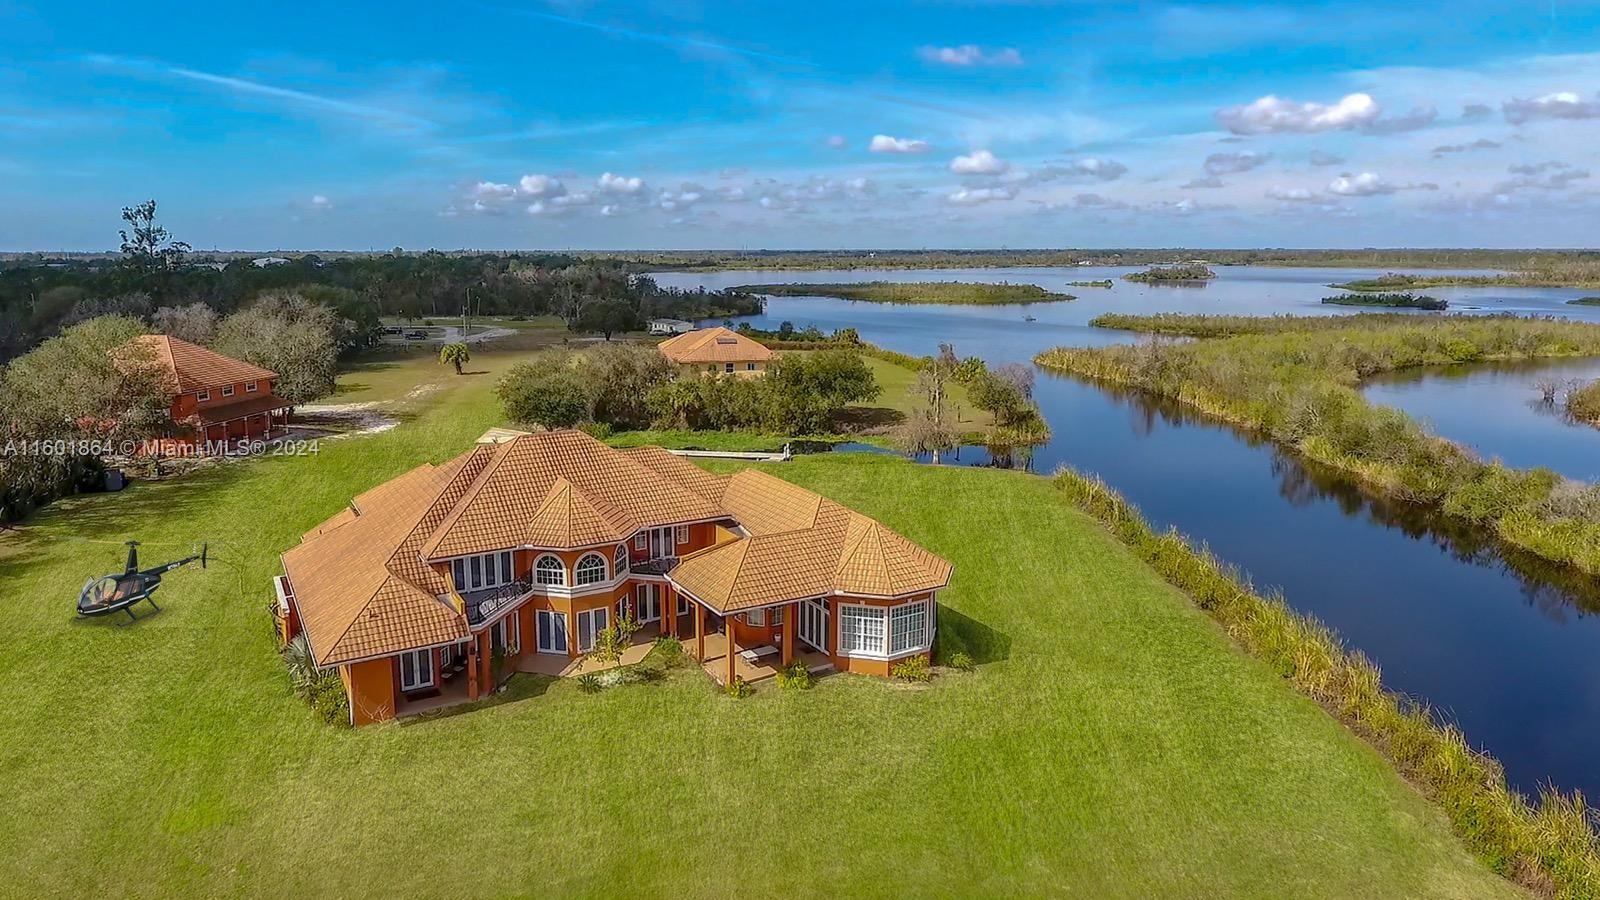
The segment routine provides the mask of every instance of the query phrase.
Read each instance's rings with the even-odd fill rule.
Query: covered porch
[[[705,658],[701,660],[702,669],[720,685],[727,685],[731,673],[747,683],[754,684],[775,677],[784,666],[780,649],[765,645],[746,646],[736,642],[730,670],[727,636],[719,631],[705,635]],[[797,645],[792,658],[805,664],[808,671],[816,676],[833,670],[831,657],[804,645]]]

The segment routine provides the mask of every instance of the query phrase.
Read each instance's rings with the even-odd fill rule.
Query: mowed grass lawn
[[[356,493],[420,462],[452,457],[499,417],[487,391],[460,389],[388,433],[325,445],[318,457],[254,460],[174,482],[58,502],[0,543],[0,591],[8,618],[0,635],[0,894],[81,896],[1017,896],[1496,896],[1513,892],[1458,847],[1441,814],[1402,783],[1374,753],[1231,644],[1210,622],[1037,477],[850,455],[802,459],[770,470],[875,515],[956,562],[940,627],[961,634],[983,664],[918,691],[856,676],[829,677],[804,694],[765,689],[746,701],[723,697],[696,671],[588,696],[572,684],[517,676],[508,698],[458,715],[352,730],[322,726],[290,692],[264,610],[279,553]],[[73,619],[72,602],[85,577],[119,567],[122,537],[139,537],[152,564],[211,540],[215,563],[173,573],[159,596],[163,611],[130,626]]]

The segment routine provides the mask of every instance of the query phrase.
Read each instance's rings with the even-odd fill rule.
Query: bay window
[[[536,584],[548,586],[564,586],[566,582],[565,568],[561,560],[555,555],[547,554],[542,556],[537,560],[534,571]]]
[[[854,605],[839,606],[840,653],[877,657],[893,657],[928,649],[931,639],[931,603],[925,599],[892,607],[878,607]]]
[[[605,558],[598,554],[590,553],[580,559],[575,569],[575,583],[580,586],[602,582],[607,578]]]

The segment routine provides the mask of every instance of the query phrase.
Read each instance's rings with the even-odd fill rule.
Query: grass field
[[[483,379],[459,379],[394,431],[326,445],[318,456],[244,461],[180,480],[58,502],[0,542],[0,590],[10,617],[0,641],[0,760],[8,811],[0,820],[0,893],[85,896],[645,895],[740,896],[1500,896],[1514,893],[1457,845],[1441,817],[1363,744],[1230,643],[1211,622],[1039,478],[991,470],[921,467],[893,458],[821,455],[770,469],[876,516],[956,562],[939,627],[968,644],[981,666],[916,691],[861,677],[833,676],[805,694],[768,689],[743,702],[722,696],[695,671],[588,696],[571,683],[517,676],[506,696],[462,714],[348,731],[320,725],[290,693],[264,611],[279,553],[357,492],[422,462],[448,459],[499,418]],[[211,540],[215,563],[174,573],[159,596],[165,610],[131,626],[73,619],[70,604],[85,577],[119,567],[123,537],[140,537],[152,563]]]

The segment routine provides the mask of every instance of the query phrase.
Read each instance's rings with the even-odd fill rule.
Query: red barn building
[[[175,394],[170,410],[173,422],[179,427],[181,434],[160,444],[170,452],[186,445],[265,438],[286,428],[292,404],[273,393],[278,374],[167,335],[154,334],[137,337],[127,347],[137,347],[141,356],[148,354],[166,376],[167,388]]]

